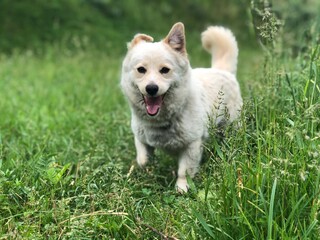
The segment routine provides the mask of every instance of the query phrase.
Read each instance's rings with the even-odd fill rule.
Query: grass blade
[[[317,225],[318,221],[316,218],[310,225],[304,234],[304,239],[308,239],[308,236],[311,232]]]
[[[290,91],[293,101],[293,105],[295,113],[296,114],[298,113],[296,100],[294,90],[291,84],[290,79],[287,73],[285,74],[285,78],[287,82],[290,89]]]
[[[208,234],[214,239],[216,239],[215,236],[212,231],[210,227],[207,223],[204,217],[198,212],[193,208],[192,207],[192,211],[193,213],[199,221]]]
[[[270,201],[269,211],[268,216],[268,234],[267,239],[270,240],[272,239],[272,234],[273,220],[274,204],[275,195],[276,191],[277,182],[277,178],[275,178],[272,188],[271,196]]]

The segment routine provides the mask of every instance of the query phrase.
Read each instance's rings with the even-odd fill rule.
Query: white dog
[[[144,166],[148,161],[149,156],[153,154],[154,148],[160,148],[179,156],[178,178],[176,183],[177,191],[184,192],[188,191],[187,175],[193,177],[198,170],[202,154],[202,145],[208,134],[209,120],[218,125],[233,121],[239,116],[242,105],[242,99],[238,83],[235,76],[237,65],[238,49],[236,40],[231,31],[222,27],[209,27],[202,35],[202,43],[204,48],[212,54],[212,67],[192,69],[187,56],[183,23],[176,23],[172,28],[166,38],[159,42],[153,42],[153,38],[144,34],[137,34],[128,45],[128,52],[123,62],[121,84],[122,89],[127,98],[131,108],[132,116],[131,124],[135,139],[135,144],[137,155],[136,160],[140,166]]]

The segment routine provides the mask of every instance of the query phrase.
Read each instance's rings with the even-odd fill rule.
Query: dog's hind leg
[[[136,156],[137,163],[138,163],[140,167],[144,167],[147,163],[150,156],[152,156],[154,152],[154,148],[143,143],[136,137],[135,138],[135,143],[137,158]]]
[[[189,187],[187,181],[187,177],[185,176],[189,175],[192,179],[197,172],[198,172],[199,166],[201,160],[203,148],[202,147],[202,140],[200,139],[194,142],[193,142],[181,153],[179,161],[178,178],[176,183],[176,187],[177,191],[183,193],[183,192],[187,192]]]

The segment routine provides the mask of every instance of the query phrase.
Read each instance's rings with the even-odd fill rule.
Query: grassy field
[[[62,51],[51,48],[41,57],[28,52],[0,56],[0,239],[208,239],[320,239],[320,96],[320,46],[311,44],[294,59],[288,57],[281,51],[260,51],[249,49],[240,49],[239,69],[238,75],[245,102],[241,128],[236,132],[231,129],[226,130],[224,139],[216,139],[214,128],[211,138],[205,146],[205,160],[198,175],[190,183],[192,188],[188,194],[180,195],[174,190],[176,163],[164,153],[158,151],[155,161],[144,170],[139,169],[134,163],[135,153],[130,125],[130,112],[119,88],[119,79],[122,56],[112,56],[102,52],[78,51],[74,52]],[[210,59],[199,46],[189,46],[192,66],[209,66]]]

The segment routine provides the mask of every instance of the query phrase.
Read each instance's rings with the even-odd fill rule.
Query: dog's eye
[[[166,74],[171,70],[169,68],[165,67],[164,67],[160,69],[160,73],[162,74]]]
[[[147,72],[146,68],[142,67],[138,67],[137,70],[138,72],[143,74]]]

